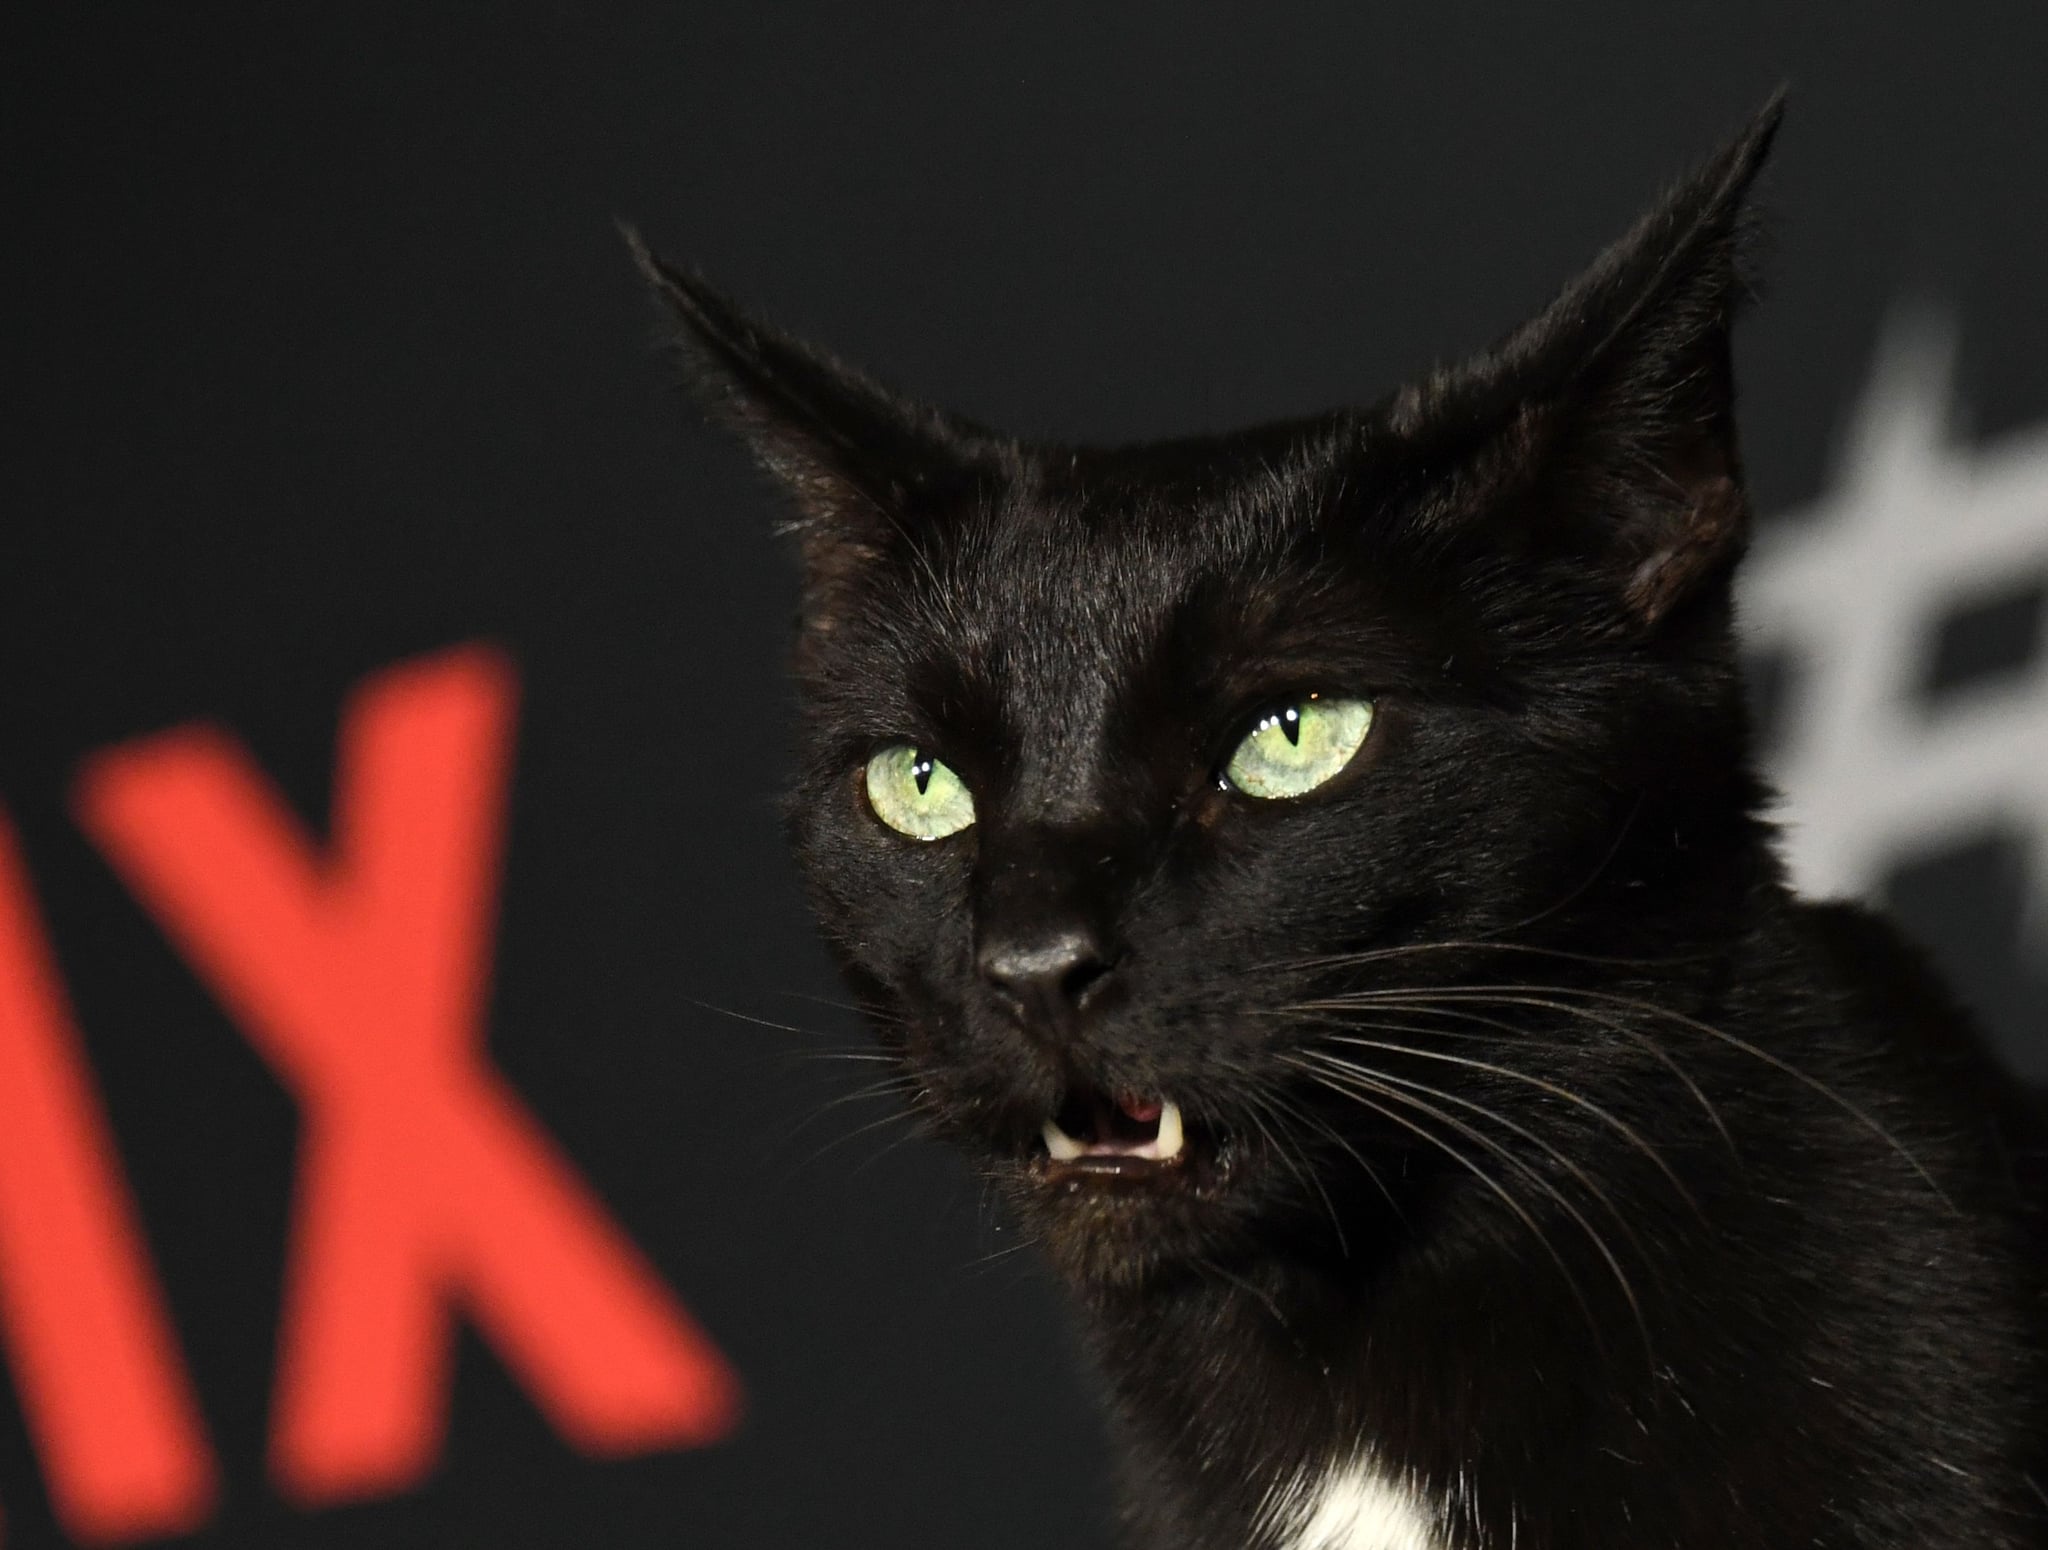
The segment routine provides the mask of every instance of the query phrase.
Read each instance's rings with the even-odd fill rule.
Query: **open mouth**
[[[1187,1158],[1187,1135],[1180,1106],[1161,1097],[1129,1094],[1110,1095],[1084,1090],[1070,1093],[1056,1116],[1046,1121],[1042,1131],[1050,1171],[1066,1174],[1089,1174],[1128,1177],[1150,1177],[1181,1166]]]

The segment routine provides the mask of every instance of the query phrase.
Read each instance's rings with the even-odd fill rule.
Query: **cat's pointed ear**
[[[1751,223],[1744,204],[1781,121],[1781,91],[1723,149],[1683,180],[1537,317],[1507,338],[1481,370],[1497,390],[1504,387],[1516,402],[1514,443],[1569,542],[1618,583],[1628,617],[1652,629],[1688,598],[1724,581],[1746,544],[1750,515],[1737,443],[1730,338],[1733,320],[1750,293],[1744,262]]]
[[[844,590],[863,570],[913,538],[917,528],[999,459],[1000,439],[969,422],[904,398],[826,353],[749,316],[699,276],[665,262],[629,227],[623,231],[635,259],[676,322],[674,342],[691,388],[710,413],[739,434],[761,465],[791,493],[805,570],[806,626],[828,630]]]

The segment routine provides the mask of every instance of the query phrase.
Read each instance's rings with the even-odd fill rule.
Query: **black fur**
[[[908,401],[743,315],[701,281],[637,251],[673,311],[694,380],[794,494],[806,576],[798,658],[803,748],[790,825],[824,929],[930,1121],[986,1169],[1080,1300],[1120,1430],[1128,1542],[1176,1550],[1273,1544],[1260,1513],[1278,1483],[1359,1449],[1415,1484],[1450,1545],[1496,1547],[2008,1547],[2042,1544],[2040,1292],[1994,1083],[1958,1015],[1887,926],[1856,909],[1793,899],[1772,849],[1730,630],[1730,578],[1749,524],[1732,414],[1729,327],[1743,295],[1744,197],[1777,126],[1775,103],[1539,315],[1482,357],[1368,408],[1216,437],[1106,450],[1026,444]],[[1219,786],[1218,772],[1256,714],[1309,690],[1373,698],[1379,717],[1360,757],[1326,788],[1264,803]],[[1077,1092],[1169,1095],[1191,1122],[1190,1159],[1168,1185],[1081,1183],[1045,1168],[1040,1126]],[[972,788],[979,821],[929,845],[885,829],[863,798],[863,762],[896,740],[937,752]],[[1081,941],[1089,984],[1021,1001],[985,972],[991,953]]]

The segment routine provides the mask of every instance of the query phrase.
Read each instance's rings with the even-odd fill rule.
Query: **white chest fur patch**
[[[1411,1484],[1362,1462],[1339,1464],[1319,1474],[1303,1474],[1272,1496],[1264,1514],[1282,1550],[1445,1550],[1446,1543],[1437,1517]]]

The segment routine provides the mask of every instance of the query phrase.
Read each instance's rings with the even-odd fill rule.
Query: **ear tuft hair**
[[[1412,435],[1444,422],[1494,426],[1492,459],[1519,465],[1514,487],[1535,492],[1559,539],[1609,576],[1632,628],[1652,629],[1690,597],[1724,581],[1746,543],[1750,518],[1737,444],[1730,340],[1733,322],[1752,292],[1746,260],[1756,229],[1746,200],[1777,133],[1785,107],[1782,88],[1722,149],[1684,179],[1536,316],[1479,359],[1398,399],[1390,416],[1397,431]]]
[[[740,436],[761,464],[793,497],[805,568],[805,622],[811,628],[828,629],[846,590],[866,567],[914,538],[915,531],[975,481],[1001,468],[1005,443],[977,425],[900,396],[825,352],[751,317],[698,274],[657,256],[632,226],[621,226],[632,255],[676,324],[671,337],[689,388],[709,413]]]
[[[1508,363],[1541,368],[1544,361],[1575,378],[1631,352],[1649,357],[1640,364],[1654,366],[1660,353],[1692,351],[1728,327],[1753,292],[1746,259],[1759,229],[1746,201],[1781,126],[1787,93],[1782,87],[1723,148],[1679,182],[1621,238],[1611,245],[1536,318],[1512,335],[1500,351]],[[1571,352],[1561,359],[1557,347],[1569,340]]]

